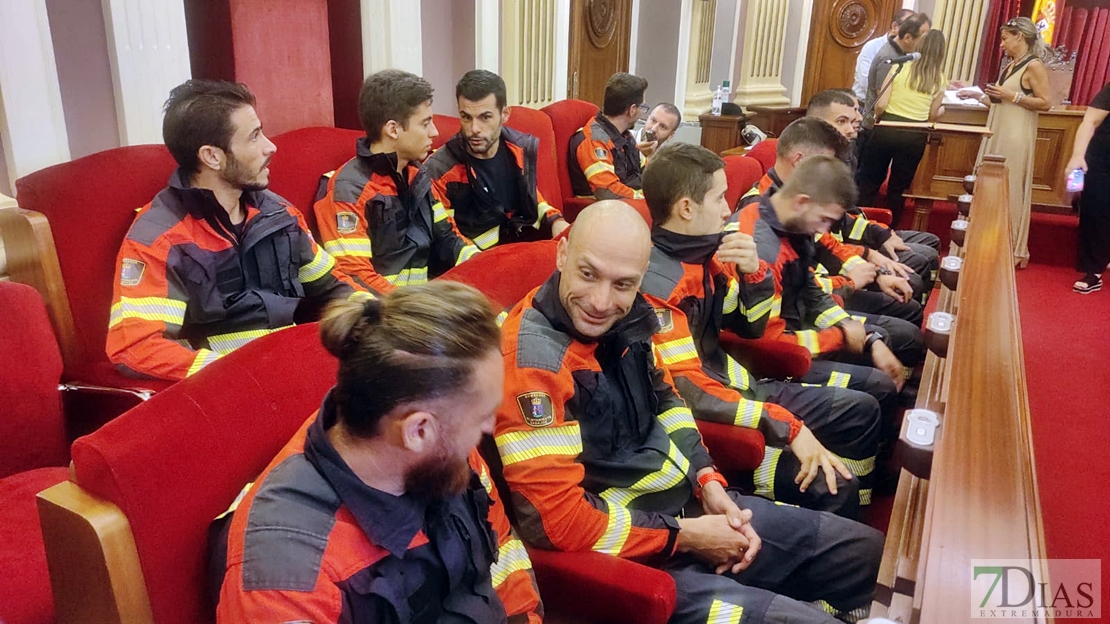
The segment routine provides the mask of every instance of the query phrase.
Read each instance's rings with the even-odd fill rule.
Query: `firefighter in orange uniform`
[[[353,285],[336,267],[335,261],[314,242],[300,213],[282,198],[266,189],[269,182],[268,164],[277,149],[264,134],[254,108],[255,99],[244,85],[193,79],[173,89],[167,102],[163,128],[164,141],[179,165],[165,189],[139,211],[119,251],[106,348],[110,360],[126,374],[175,380],[193,374],[218,357],[264,334],[292,325],[296,308],[303,298],[319,300],[371,296],[354,290]]]
[[[645,161],[630,130],[647,109],[643,102],[648,83],[645,79],[626,73],[616,73],[608,80],[605,91],[603,106],[594,119],[571,137],[568,152],[568,167],[574,194],[579,197],[594,197],[598,199],[642,199],[641,173]]]
[[[496,317],[482,294],[470,287],[446,281],[397,290],[383,301],[336,304],[320,323],[323,343],[340,361],[337,382],[320,407],[248,490],[231,515],[222,517],[214,528],[212,582],[220,590],[216,617],[219,623],[311,621],[315,623],[378,624],[445,621],[539,623],[543,615],[527,552],[512,532],[485,465],[475,448],[483,434],[491,433],[503,381]]]

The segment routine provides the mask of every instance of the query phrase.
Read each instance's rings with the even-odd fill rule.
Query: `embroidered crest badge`
[[[337,231],[341,234],[348,234],[355,231],[359,222],[359,218],[357,214],[347,211],[336,213]]]
[[[138,260],[127,258],[123,258],[120,279],[121,286],[136,286],[140,283],[145,270],[145,263]]]
[[[517,396],[517,401],[525,422],[531,427],[538,428],[550,426],[554,421],[554,412],[550,395],[543,392],[528,392]]]
[[[666,308],[655,308],[655,312],[660,328],[660,332],[667,332],[673,330],[674,328],[671,310]]]
[[[595,157],[601,160],[609,160],[610,156],[608,150],[602,147],[597,147],[594,151]]]

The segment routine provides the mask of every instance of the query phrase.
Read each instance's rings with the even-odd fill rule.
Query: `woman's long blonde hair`
[[[942,73],[946,52],[946,43],[944,34],[940,31],[934,29],[929,31],[924,35],[919,51],[922,57],[911,64],[908,84],[912,89],[921,93],[934,94],[945,87],[945,82]]]
[[[1042,38],[1034,22],[1029,17],[1018,17],[1010,20],[1001,27],[1001,30],[1010,32],[1021,36],[1026,42],[1031,53],[1037,58],[1045,62],[1050,51]],[[1018,60],[1014,59],[1011,62]]]

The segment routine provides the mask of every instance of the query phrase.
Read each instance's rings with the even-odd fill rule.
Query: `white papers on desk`
[[[957,106],[986,108],[986,106],[975,99],[960,99],[956,94],[961,90],[946,90],[944,93],[942,104],[946,106]],[[962,90],[976,93],[977,98],[985,94],[978,86],[970,86]]]

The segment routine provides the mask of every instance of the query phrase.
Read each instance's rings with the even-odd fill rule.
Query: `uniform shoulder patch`
[[[360,219],[356,213],[348,211],[341,211],[336,214],[337,231],[342,234],[346,234],[353,233],[357,228]]]
[[[674,327],[671,309],[665,308],[655,308],[654,311],[660,327],[660,331],[665,333],[673,330]]]
[[[121,286],[138,286],[145,271],[145,263],[136,259],[124,258],[122,262],[120,281]]]
[[[525,423],[534,428],[540,428],[550,426],[554,421],[554,412],[550,395],[544,392],[537,391],[520,394],[516,398]]]
[[[594,154],[596,158],[603,160],[608,160],[610,155],[608,150],[602,147],[596,147],[594,150]]]

